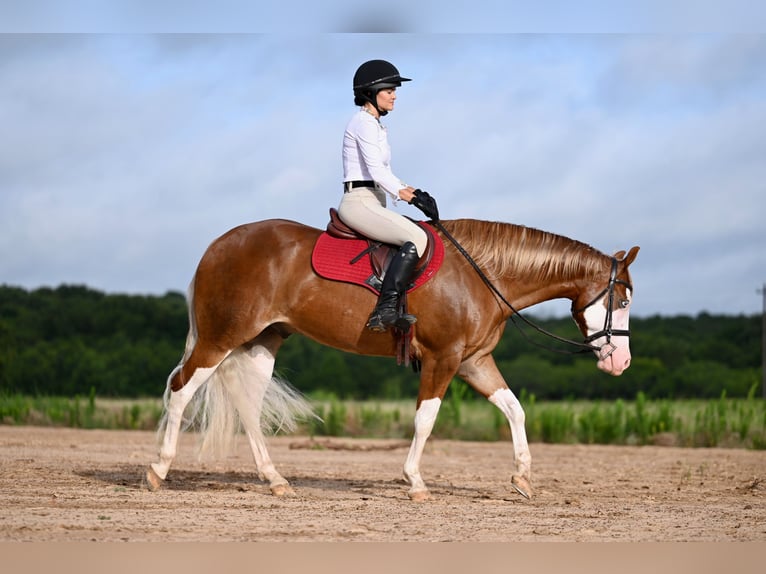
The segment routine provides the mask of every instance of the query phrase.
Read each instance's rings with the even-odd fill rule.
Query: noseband
[[[608,358],[617,348],[611,341],[612,336],[624,336],[628,337],[630,333],[629,329],[612,329],[614,295],[615,285],[619,283],[632,291],[632,286],[627,282],[616,278],[617,273],[618,263],[617,259],[613,257],[612,260],[610,276],[607,287],[597,294],[591,301],[581,308],[572,312],[575,315],[583,312],[590,307],[598,302],[605,294],[608,296],[606,317],[603,329],[586,337],[583,342],[594,350],[598,351],[600,360]],[[606,344],[601,347],[596,347],[590,344],[595,340],[604,336],[606,337]]]

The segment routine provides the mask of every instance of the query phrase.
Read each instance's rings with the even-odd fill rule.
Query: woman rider
[[[397,88],[410,79],[401,77],[396,67],[384,60],[372,60],[364,63],[357,69],[353,79],[354,103],[361,108],[352,117],[345,129],[343,144],[344,195],[338,209],[339,216],[345,224],[373,240],[401,246],[384,273],[379,299],[367,322],[367,328],[375,332],[383,332],[393,326],[406,332],[417,317],[407,314],[400,314],[398,310],[399,301],[411,280],[416,264],[425,251],[427,243],[426,232],[409,219],[387,208],[387,194],[395,201],[403,200],[411,203],[420,193],[394,175],[390,166],[391,152],[385,128],[379,119],[393,110]]]

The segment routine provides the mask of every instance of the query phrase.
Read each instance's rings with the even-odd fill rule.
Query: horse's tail
[[[184,431],[191,428],[200,431],[199,457],[222,457],[233,449],[235,438],[244,426],[250,433],[264,433],[291,432],[297,428],[298,420],[316,418],[308,401],[286,381],[269,372],[265,373],[245,350],[239,348],[230,353],[195,394],[186,410],[183,421]],[[158,436],[163,437],[167,420],[167,407],[171,392],[170,383],[174,374],[190,356],[197,339],[196,323],[193,310],[193,285],[189,290],[189,318],[190,326],[182,361],[169,377],[164,400],[166,408],[160,424]]]
[[[188,318],[189,328],[186,340],[184,353],[180,362],[177,368],[180,368],[189,358],[196,344],[198,335],[196,319],[196,315],[194,309],[194,281],[193,279],[187,290],[187,298]],[[170,382],[170,376],[167,381]]]

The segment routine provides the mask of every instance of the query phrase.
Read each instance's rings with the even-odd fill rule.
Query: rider
[[[395,202],[402,200],[412,203],[417,197],[416,190],[394,175],[390,166],[391,150],[388,142],[386,129],[379,119],[393,110],[397,87],[410,79],[401,77],[396,67],[385,60],[370,60],[358,67],[353,79],[354,103],[361,108],[352,117],[345,129],[343,144],[344,194],[338,209],[339,218],[350,227],[372,239],[400,247],[385,272],[378,301],[367,322],[367,328],[375,332],[382,332],[393,326],[405,331],[417,320],[415,316],[398,312],[399,301],[411,280],[416,264],[425,251],[427,244],[427,236],[424,230],[408,218],[387,208],[387,193]]]

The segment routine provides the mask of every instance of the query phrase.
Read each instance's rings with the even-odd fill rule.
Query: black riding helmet
[[[387,111],[381,111],[377,106],[376,97],[378,92],[383,89],[401,86],[401,82],[412,81],[408,78],[402,77],[396,67],[392,64],[384,60],[371,60],[362,64],[357,70],[353,79],[354,100],[356,105],[362,106],[366,102],[371,103],[381,116],[386,115]]]

